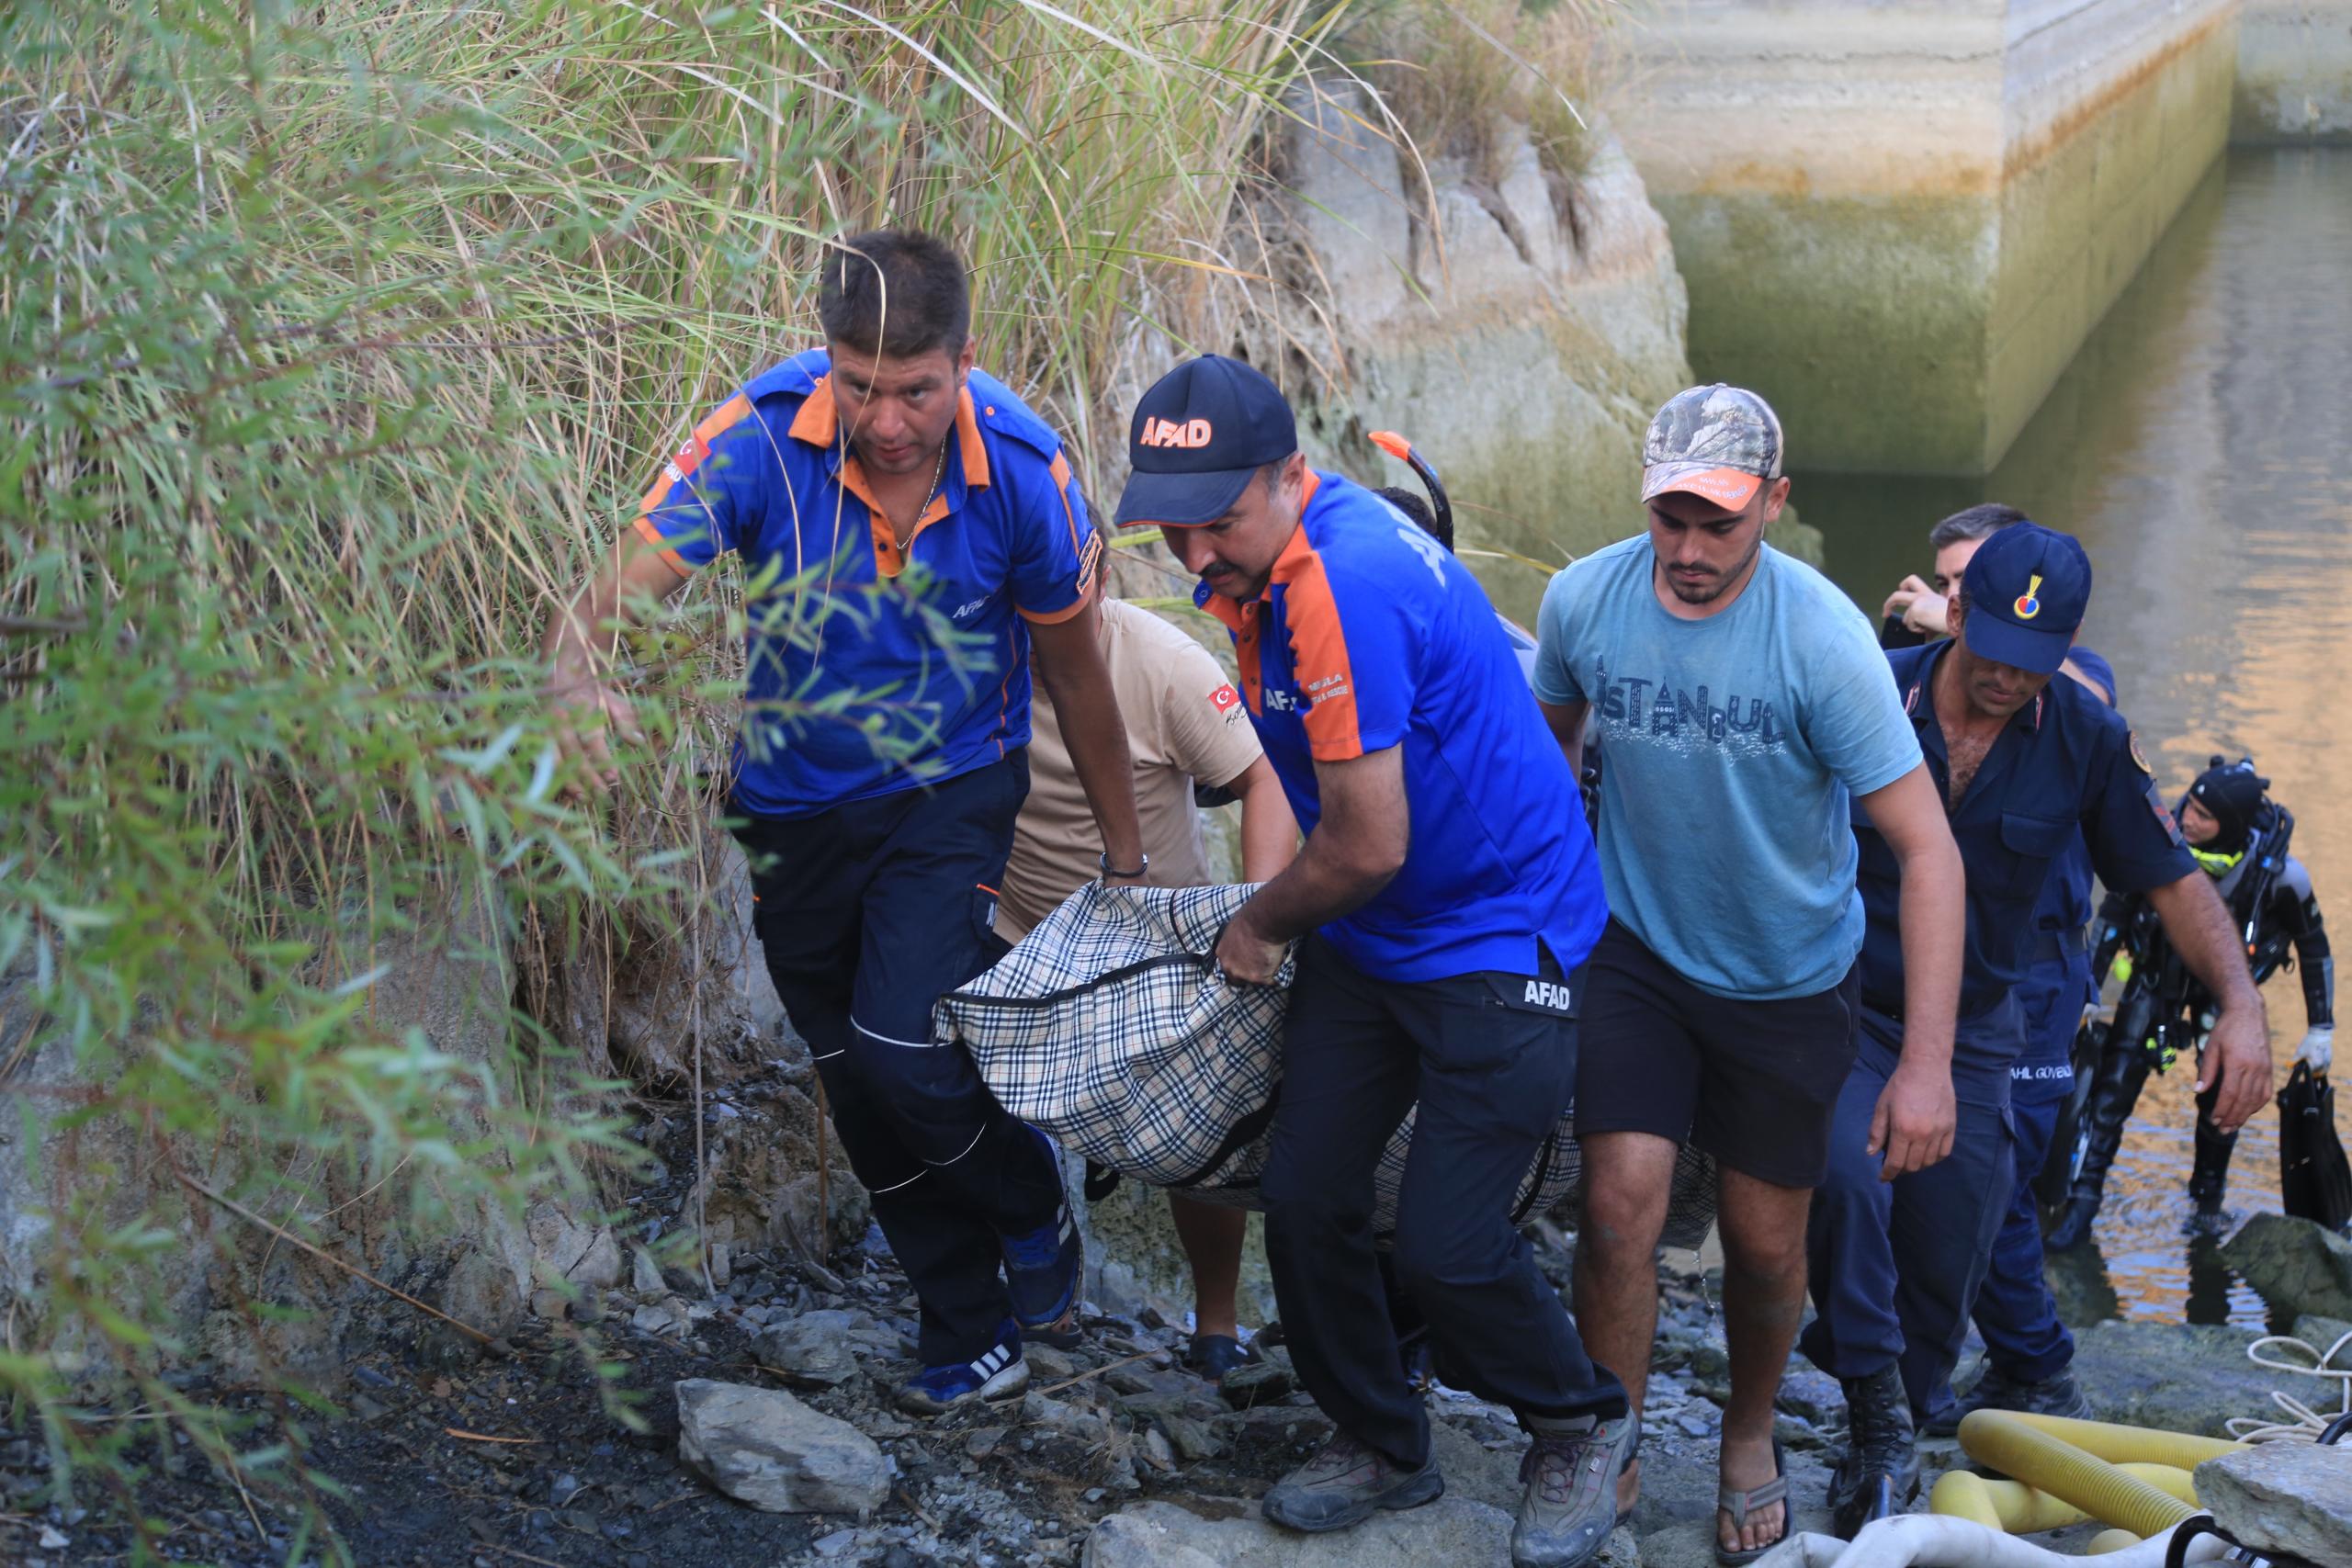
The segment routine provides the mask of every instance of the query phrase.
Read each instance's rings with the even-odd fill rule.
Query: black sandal
[[[1719,1529],[1715,1540],[1715,1559],[1724,1568],[1737,1568],[1755,1562],[1787,1540],[1792,1532],[1793,1513],[1788,1503],[1789,1485],[1785,1471],[1785,1457],[1781,1440],[1775,1436],[1772,1444],[1776,1475],[1771,1481],[1746,1491],[1719,1486],[1718,1511],[1730,1514],[1735,1534],[1744,1529],[1750,1515],[1779,1502],[1783,1507],[1783,1525],[1778,1539],[1753,1550],[1732,1550],[1722,1546]]]

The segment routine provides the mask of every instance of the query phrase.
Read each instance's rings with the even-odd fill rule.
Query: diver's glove
[[[2307,1066],[2313,1074],[2324,1074],[2328,1071],[2332,1059],[2332,1027],[2315,1027],[2308,1030],[2297,1050],[2296,1060]]]

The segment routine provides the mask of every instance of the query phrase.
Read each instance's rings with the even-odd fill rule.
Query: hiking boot
[[[1064,1322],[1074,1315],[1082,1269],[1081,1243],[1065,1191],[1058,1190],[1060,1168],[1057,1151],[1050,1139],[1034,1127],[1026,1129],[1037,1139],[1056,1173],[1058,1192],[1053,1220],[1033,1231],[1001,1238],[1007,1286],[1018,1325],[1039,1342],[1067,1348],[1079,1340],[1073,1325]]]
[[[1866,1524],[1901,1513],[1919,1490],[1919,1476],[1912,1415],[1897,1367],[1892,1366],[1863,1379],[1840,1380],[1849,1412],[1848,1445],[1834,1472],[1830,1485],[1834,1534],[1850,1542]]]
[[[1337,1431],[1315,1455],[1268,1490],[1261,1501],[1261,1511],[1268,1520],[1295,1530],[1316,1534],[1361,1523],[1377,1510],[1406,1510],[1435,1500],[1443,1493],[1443,1481],[1434,1458],[1414,1470],[1407,1470],[1367,1444]]]
[[[894,1401],[900,1410],[918,1415],[937,1415],[967,1404],[1008,1399],[1025,1391],[1031,1372],[1023,1356],[1019,1327],[1009,1318],[1000,1325],[998,1343],[972,1361],[924,1368],[898,1391]]]
[[[2047,1379],[2030,1382],[2013,1379],[1996,1366],[1990,1365],[1967,1394],[1932,1417],[1923,1429],[1930,1437],[1953,1437],[1965,1416],[1980,1408],[2081,1419],[2092,1419],[2092,1407],[2070,1371],[2064,1370]]]
[[[1510,1544],[1514,1568],[1579,1568],[1601,1551],[1618,1523],[1616,1483],[1636,1450],[1640,1427],[1638,1415],[1631,1413],[1608,1421],[1590,1416],[1569,1419],[1521,1416],[1533,1440],[1519,1472],[1525,1487]]]

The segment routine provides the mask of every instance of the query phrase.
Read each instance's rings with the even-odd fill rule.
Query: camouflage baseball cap
[[[1687,491],[1730,510],[1745,508],[1761,485],[1781,476],[1782,428],[1773,410],[1757,393],[1720,383],[1688,389],[1670,399],[1654,417],[1644,442],[1643,502],[1667,491]]]

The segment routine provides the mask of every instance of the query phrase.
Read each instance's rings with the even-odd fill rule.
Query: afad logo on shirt
[[[2039,587],[2043,579],[2040,574],[2030,576],[2028,591],[2013,602],[2013,610],[2018,619],[2029,620],[2037,616],[2041,607],[2037,597]]]

